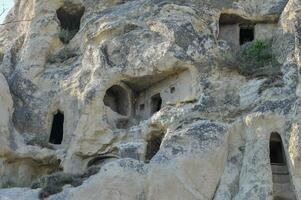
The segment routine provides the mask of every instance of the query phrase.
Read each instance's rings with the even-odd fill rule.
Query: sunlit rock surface
[[[171,200],[244,200],[301,199],[301,135],[300,131],[301,117],[300,51],[301,25],[301,2],[297,0],[203,0],[127,0],[53,0],[49,1],[17,0],[0,29],[0,200],[42,199],[61,200]],[[244,73],[242,66],[250,66],[249,60],[242,62],[227,62],[228,54],[253,41],[269,41],[273,62],[262,64],[271,68],[248,69],[254,74]],[[257,52],[260,47],[256,46],[250,54]],[[279,65],[277,74],[271,71],[275,68]]]

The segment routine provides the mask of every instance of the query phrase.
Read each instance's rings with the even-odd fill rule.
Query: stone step
[[[274,183],[273,186],[274,191],[280,192],[291,191],[291,187],[290,183]]]
[[[282,195],[272,195],[274,196],[273,200],[296,200],[296,199],[293,194],[288,194],[284,195],[280,194]]]
[[[274,200],[295,200],[295,196],[291,187],[290,183],[282,183],[284,184],[278,183],[274,183],[273,186],[273,192]]]
[[[273,182],[276,183],[290,183],[290,178],[288,174],[273,174],[272,179],[273,177]]]
[[[286,165],[273,165],[272,163],[271,167],[273,175],[274,174],[287,174],[289,173],[288,169]]]

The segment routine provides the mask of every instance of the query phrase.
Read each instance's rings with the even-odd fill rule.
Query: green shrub
[[[244,54],[250,58],[259,58],[263,57],[264,58],[268,58],[269,56],[270,55],[266,53],[268,52],[264,52],[269,48],[269,42],[266,42],[257,40],[257,41],[249,44],[251,45],[247,47],[249,48],[243,49],[245,50]]]
[[[61,41],[65,44],[68,44],[72,38],[76,35],[77,31],[78,30],[71,30],[62,28],[59,33],[59,37]]]
[[[263,41],[258,40],[245,44],[235,51],[225,53],[223,57],[224,57],[224,64],[229,68],[233,69],[237,69],[239,73],[248,77],[254,78],[255,77],[277,77],[281,76],[281,66],[276,59],[273,54],[272,47],[272,41]]]
[[[272,50],[272,42],[270,41],[265,42],[263,41],[259,41],[257,40],[242,47],[242,51],[238,54],[238,59],[240,63],[240,68],[239,68],[242,74],[255,77],[262,76],[277,76],[281,74],[281,72],[280,65],[276,59],[273,55]]]

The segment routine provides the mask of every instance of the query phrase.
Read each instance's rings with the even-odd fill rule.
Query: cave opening
[[[145,158],[146,162],[148,162],[156,155],[160,148],[162,142],[163,136],[161,135],[157,135],[153,136],[149,141],[148,139],[146,150]]]
[[[151,97],[151,114],[153,114],[157,112],[161,109],[162,103],[162,99],[160,93],[156,94]]]
[[[57,113],[53,115],[53,118],[51,131],[50,135],[49,142],[53,144],[61,144],[63,139],[64,120],[64,114],[62,112],[58,111],[57,112]]]
[[[291,181],[289,170],[286,159],[284,149],[283,143],[281,137],[278,133],[274,132],[273,132],[270,137],[270,161],[272,174],[273,188],[273,199],[279,199],[277,200],[284,199],[296,199],[296,197],[294,193],[294,189],[293,185]]]
[[[250,25],[243,25],[245,26],[240,26],[240,35],[239,33],[240,41],[240,45],[242,45],[248,42],[252,42],[254,39],[254,26]]]
[[[86,8],[82,6],[77,4],[69,4],[59,8],[56,12],[58,18],[60,22],[61,30],[59,34],[59,37],[62,42],[66,44],[72,39],[79,30],[80,29],[81,19],[84,13],[85,9]]]
[[[277,133],[273,133],[271,134],[270,145],[270,160],[271,164],[281,165],[285,165],[285,159],[283,147],[281,138],[279,134]]]
[[[126,115],[128,114],[129,110],[130,103],[128,97],[128,92],[122,87],[118,85],[114,85],[107,90],[105,96],[103,100],[104,104],[109,107],[115,112],[121,115],[127,116]]]

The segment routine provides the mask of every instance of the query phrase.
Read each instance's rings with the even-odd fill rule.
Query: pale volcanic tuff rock
[[[0,199],[30,199],[47,198],[52,200],[63,199],[87,199],[162,200],[175,199],[182,200],[271,199],[275,198],[300,199],[301,192],[300,155],[300,68],[300,12],[301,4],[298,0],[234,1],[209,0],[205,1],[183,0],[134,0],[130,1],[106,0],[53,0],[49,1],[18,0],[6,20],[7,24],[0,28],[0,135]],[[238,68],[235,62],[227,63],[228,54],[244,40],[251,37],[256,40],[271,40],[271,50],[274,64],[279,63],[279,72],[272,75],[251,75]],[[285,161],[277,161],[281,155]]]

